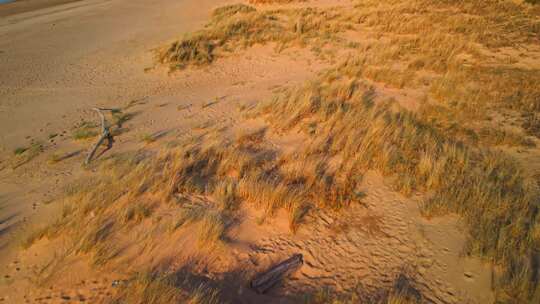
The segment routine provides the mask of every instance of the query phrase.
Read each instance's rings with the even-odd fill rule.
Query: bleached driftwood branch
[[[106,138],[108,141],[108,147],[110,148],[112,145],[113,141],[112,136],[111,134],[104,115],[101,111],[111,111],[114,109],[100,108],[93,108],[93,110],[97,112],[100,116],[101,120],[101,133],[100,137],[93,147],[89,154],[88,155],[85,161],[85,165],[89,164],[92,159],[98,148],[103,142]]]

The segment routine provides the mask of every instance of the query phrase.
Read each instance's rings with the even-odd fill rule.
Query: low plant
[[[12,168],[15,169],[29,162],[40,154],[44,151],[44,145],[39,142],[33,142],[29,147],[19,148],[15,149],[14,153],[14,157],[12,160]]]
[[[73,139],[78,140],[84,140],[96,137],[99,133],[98,126],[96,123],[84,121],[84,122],[80,123],[74,130],[72,134]]]

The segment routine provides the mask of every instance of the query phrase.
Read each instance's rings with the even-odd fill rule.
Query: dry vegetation
[[[276,43],[276,51],[293,46],[311,46],[311,48],[319,50],[330,44],[338,47],[344,40],[335,35],[349,28],[339,21],[342,17],[339,10],[327,10],[311,8],[280,10],[258,10],[253,7],[241,4],[220,7],[214,11],[211,19],[204,29],[189,35],[165,48],[159,55],[160,62],[168,64],[171,70],[181,69],[191,65],[198,66],[210,64],[217,58],[232,52],[236,49],[249,47],[257,44]]]
[[[366,0],[357,2],[351,7],[322,10],[314,8],[263,10],[244,5],[233,5],[216,9],[206,28],[174,43],[160,54],[160,61],[175,69],[209,64],[227,52],[259,43],[275,43],[278,49],[309,46],[320,54],[339,54],[347,58],[304,85],[287,89],[248,112],[246,116],[264,118],[268,127],[244,132],[231,139],[231,130],[206,130],[203,135],[156,154],[137,153],[118,156],[103,163],[101,178],[82,182],[68,189],[64,214],[55,224],[33,236],[32,240],[45,236],[52,238],[65,233],[72,236],[74,252],[89,254],[97,266],[119,263],[123,246],[132,246],[134,241],[125,238],[126,231],[138,231],[137,245],[145,250],[157,246],[155,236],[167,235],[169,241],[187,230],[196,231],[198,247],[224,249],[229,228],[235,223],[241,204],[248,203],[264,211],[264,219],[275,215],[280,207],[288,211],[291,231],[296,231],[307,213],[323,208],[345,211],[347,206],[360,202],[363,194],[357,189],[364,172],[374,169],[380,171],[402,194],[427,193],[422,209],[426,216],[459,213],[468,225],[470,237],[465,253],[481,256],[495,264],[494,288],[498,303],[536,303],[540,301],[539,263],[540,241],[540,186],[530,177],[535,174],[498,146],[533,148],[537,141],[539,126],[536,112],[540,110],[540,69],[519,66],[516,57],[489,56],[509,47],[524,51],[539,43],[540,19],[538,9],[505,1]],[[154,274],[137,277],[119,297],[130,303],[169,303],[190,298],[191,303],[216,303],[216,290],[201,285],[199,291],[185,292],[184,283],[174,277]],[[403,109],[396,100],[386,98],[375,87],[379,82],[391,87],[424,90],[425,96],[416,112]],[[422,298],[399,278],[397,288],[386,294],[385,303],[420,303]],[[269,133],[279,136],[301,133],[306,143],[290,152],[285,152],[269,142]],[[370,42],[347,40],[346,33],[361,32]],[[321,294],[310,298],[315,304],[333,297]]]
[[[189,281],[190,277],[185,277],[182,272],[166,275],[150,272],[139,274],[130,282],[128,287],[120,292],[111,303],[137,303],[160,304],[178,303],[201,304],[217,304],[222,302],[219,298],[218,291],[202,283],[195,287],[192,287],[193,283]]]
[[[421,117],[401,109],[390,101],[373,102],[373,92],[361,80],[348,78],[346,71],[351,69],[350,61],[317,82],[286,93],[261,109],[268,117],[273,125],[285,131],[295,128],[308,129],[314,143],[302,154],[320,159],[339,159],[339,170],[349,182],[368,169],[376,169],[393,179],[397,190],[407,195],[418,190],[430,193],[430,197],[424,202],[423,211],[429,216],[453,212],[461,213],[469,224],[471,237],[467,252],[490,257],[504,269],[502,278],[523,284],[518,292],[522,296],[538,296],[538,284],[535,280],[531,286],[529,279],[535,277],[537,269],[530,265],[535,261],[539,242],[537,213],[539,197],[538,188],[523,173],[516,161],[499,151],[471,146],[452,138],[431,125],[424,122]],[[517,263],[522,266],[522,272],[513,273]],[[507,292],[517,296],[515,286]],[[501,296],[505,293],[500,288]]]

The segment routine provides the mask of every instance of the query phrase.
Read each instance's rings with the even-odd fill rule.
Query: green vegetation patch
[[[85,122],[80,123],[73,131],[72,135],[73,139],[78,140],[83,140],[92,138],[96,137],[99,133],[99,126],[97,123],[84,121]]]

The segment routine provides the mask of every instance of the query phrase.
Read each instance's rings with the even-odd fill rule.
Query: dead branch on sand
[[[102,128],[100,137],[90,152],[85,160],[84,164],[87,165],[89,164],[101,143],[106,139],[108,140],[108,146],[109,150],[111,148],[113,143],[113,139],[108,126],[104,115],[101,111],[113,111],[113,109],[103,108],[93,108],[93,110],[97,112],[100,116],[101,120],[101,126]]]

